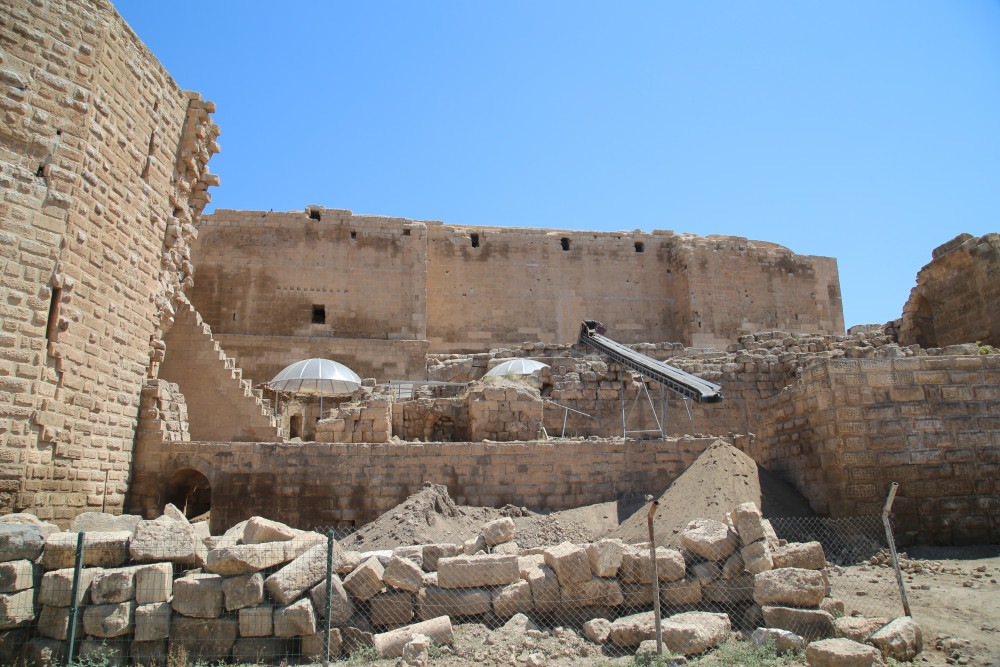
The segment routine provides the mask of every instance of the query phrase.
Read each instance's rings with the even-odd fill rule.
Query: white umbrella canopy
[[[361,387],[362,382],[360,377],[348,367],[335,361],[321,358],[314,358],[296,362],[283,369],[267,384],[277,391],[325,395],[348,394]]]
[[[528,375],[539,369],[550,367],[546,364],[530,359],[524,359],[518,358],[506,361],[499,364],[492,369],[485,373],[484,377],[488,377],[512,375]]]

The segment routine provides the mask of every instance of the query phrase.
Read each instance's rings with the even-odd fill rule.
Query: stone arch
[[[173,504],[179,509],[190,519],[203,515],[211,509],[211,497],[212,493],[211,484],[207,476],[194,468],[181,468],[170,475],[161,491],[160,502],[160,508],[169,503]]]

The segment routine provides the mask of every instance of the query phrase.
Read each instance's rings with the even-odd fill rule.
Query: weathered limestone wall
[[[614,500],[625,494],[660,493],[667,484],[680,475],[715,438],[682,438],[640,442],[575,440],[562,442],[485,443],[481,442],[357,444],[329,443],[171,443],[138,451],[129,505],[131,510],[152,518],[160,513],[161,490],[171,476],[188,469],[200,472],[211,482],[211,517],[213,533],[257,514],[303,528],[346,522],[367,523],[420,489],[425,481],[446,485],[457,504],[500,506],[508,504],[555,510]]]
[[[519,381],[511,380],[498,380],[498,381],[479,383],[471,387],[466,399],[469,413],[470,435],[471,440],[512,441],[534,440],[542,436],[543,412],[543,405],[537,389]]]
[[[31,509],[44,519],[65,520],[90,507],[120,508],[125,494],[143,382],[169,316],[169,301],[189,275],[185,246],[207,197],[206,188],[218,182],[205,168],[219,130],[208,117],[215,106],[181,90],[107,2],[71,0],[52,4],[0,0],[0,85],[4,121],[0,127],[0,249],[4,278],[0,291],[3,326],[0,345],[0,511]]]
[[[898,534],[916,543],[991,543],[1000,540],[1000,355],[968,356],[931,356],[887,359],[841,359],[817,362],[805,370],[799,382],[761,406],[763,424],[749,453],[762,465],[789,478],[819,512],[839,517],[880,513],[892,481],[901,483],[893,509]]]
[[[944,347],[948,345],[977,342],[1000,347],[1000,235],[994,233],[978,238],[963,233],[932,252],[933,260],[918,272],[917,281],[904,308],[900,336],[901,341],[905,344],[915,343],[927,348]]]

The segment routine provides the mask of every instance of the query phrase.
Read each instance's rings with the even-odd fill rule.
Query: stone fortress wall
[[[239,359],[247,376],[260,383],[307,353],[339,359],[364,376],[398,379],[423,378],[426,352],[474,352],[529,340],[555,344],[575,342],[581,320],[594,317],[614,327],[623,342],[670,340],[698,346],[726,346],[742,334],[778,328],[801,333],[844,333],[836,260],[800,255],[774,244],[731,237],[701,237],[670,232],[587,232],[518,228],[468,227],[355,214],[349,211],[311,206],[301,214],[221,210],[204,218],[192,250],[198,277],[188,296],[226,349]]]
[[[0,255],[2,259],[0,361],[0,511],[29,509],[45,519],[66,520],[87,509],[120,511],[127,489],[143,380],[161,352],[163,329],[170,324],[171,300],[188,284],[192,269],[187,245],[202,207],[209,199],[206,188],[219,182],[206,170],[219,130],[208,117],[215,107],[195,93],[183,92],[107,1],[24,2],[0,0],[0,97],[4,122],[0,126]]]

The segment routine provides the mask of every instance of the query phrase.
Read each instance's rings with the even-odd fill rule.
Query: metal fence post
[[[84,542],[85,532],[81,531],[78,534],[75,557],[73,580],[71,590],[71,599],[70,612],[68,622],[68,643],[66,660],[68,664],[73,663],[75,656],[77,627],[78,623],[78,593],[83,561]]]
[[[908,600],[906,589],[903,580],[893,536],[889,520],[889,513],[899,485],[897,482],[892,482],[889,493],[882,514],[882,519],[895,573],[901,596],[905,616],[911,616],[911,612]]]
[[[652,571],[652,582],[654,594],[653,602],[657,655],[662,655],[662,640],[660,598],[658,579],[658,572],[656,556],[656,550],[653,521],[656,510],[658,506],[658,501],[654,500],[651,505],[647,517],[648,529],[650,545],[650,552]]]
[[[323,663],[324,667],[329,667],[330,641],[330,630],[332,610],[332,577],[334,576],[333,567],[334,533],[334,528],[330,527],[328,533],[326,570],[324,615],[325,619],[324,625],[323,644]]]

